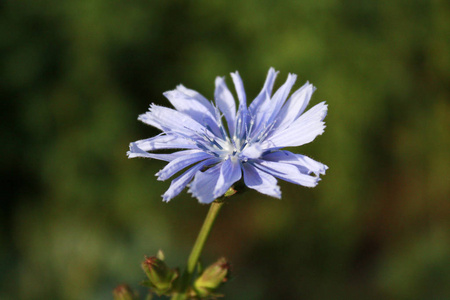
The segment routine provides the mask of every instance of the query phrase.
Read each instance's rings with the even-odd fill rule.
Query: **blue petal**
[[[144,121],[143,122],[156,127],[166,132],[173,132],[182,134],[188,136],[194,136],[198,133],[205,131],[205,127],[196,121],[186,114],[173,109],[168,108],[152,104],[149,111],[145,114],[140,116],[139,120]]]
[[[240,106],[245,108],[247,107],[246,100],[246,95],[243,83],[238,71],[234,72],[236,73],[231,73],[232,78],[235,86],[239,101]]]
[[[177,158],[173,160],[168,164],[161,170],[155,175],[159,176],[157,180],[163,181],[169,178],[180,171],[188,166],[208,158],[212,158],[211,154],[201,151],[194,153]]]
[[[266,101],[266,93],[269,97],[272,95],[272,91],[274,83],[278,73],[275,69],[271,67],[268,72],[264,85],[258,96],[253,100],[249,107],[249,110],[254,116],[262,102]]]
[[[322,122],[326,115],[327,111],[327,105],[323,102],[318,104],[302,115],[287,128],[283,130],[278,130],[274,132],[272,136],[268,137],[267,140],[262,143],[263,148],[268,149],[303,145],[313,141],[316,137],[324,132],[325,124]]]
[[[189,169],[181,175],[172,181],[170,186],[168,190],[163,194],[163,201],[167,202],[171,199],[178,195],[186,186],[189,183],[196,173],[200,171],[204,167],[216,163],[218,159],[214,158],[203,161]]]
[[[161,125],[158,121],[151,117],[150,111],[145,113],[138,116],[138,120],[146,124],[154,127],[162,131],[164,131],[163,127]]]
[[[200,203],[204,203],[206,204],[210,203],[216,199],[213,194],[217,182],[220,175],[220,171],[222,163],[220,163],[205,171],[206,172],[200,172],[202,171],[197,172],[192,182],[188,191],[190,193],[199,200]]]
[[[236,107],[235,101],[224,80],[225,79],[217,76],[215,83],[216,87],[215,92],[215,100],[217,105],[220,110],[224,115],[228,125],[229,133],[232,134],[235,132]]]
[[[307,83],[291,95],[291,96],[285,104],[276,118],[277,122],[276,127],[278,130],[287,128],[290,125],[302,114],[309,103],[312,95],[315,90],[315,87],[307,82]]]
[[[188,149],[197,148],[196,144],[193,141],[173,135],[159,135],[152,138],[140,140],[130,144],[130,152],[132,152],[131,146],[134,144],[138,148],[143,151],[148,151],[166,149],[181,149],[185,148]],[[134,157],[133,155],[129,158]],[[131,154],[133,153],[128,153]]]
[[[270,116],[267,121],[268,123],[272,123],[275,119],[281,109],[287,98],[293,85],[294,85],[297,77],[297,75],[293,74],[288,74],[288,77],[286,81],[276,92],[272,98],[270,102]]]
[[[270,100],[270,96],[267,92],[265,95],[265,100],[257,107],[255,107],[255,110],[253,116],[253,123],[254,121],[253,129],[251,133],[252,137],[259,135],[269,124],[266,121],[270,115],[271,111]]]
[[[208,109],[208,110],[211,114],[213,117],[215,115],[215,111],[214,107],[211,102],[202,95],[196,91],[194,90],[189,89],[180,84],[180,85],[177,86],[177,90],[193,98],[198,102]]]
[[[277,184],[277,181],[275,177],[265,172],[258,169],[247,163],[243,164],[244,177],[244,181],[246,186],[259,192],[276,198],[281,198],[281,193],[280,188]]]
[[[216,136],[220,134],[219,126],[215,118],[216,116],[214,108],[204,97],[197,93],[196,97],[193,97],[181,91],[192,91],[189,93],[195,92],[179,86],[176,90],[168,91],[164,93],[164,95],[178,111],[182,112],[190,116],[194,120],[203,125],[208,125]]]
[[[205,107],[205,103],[199,102],[197,99],[185,94],[178,90],[172,90],[162,93],[178,111],[186,113],[190,116],[195,120],[199,122],[207,116],[214,118],[214,111],[212,105],[207,101]]]
[[[264,151],[259,143],[254,143],[256,144],[253,144],[244,148],[240,155],[240,159],[244,161],[245,161],[248,159],[255,159],[260,158],[261,155]]]
[[[269,126],[273,126],[277,124],[273,124],[292,87],[295,82],[296,78],[296,74],[289,74],[287,79],[285,83],[280,87],[271,99],[267,99],[261,104],[259,108],[256,112],[255,118],[254,135],[260,135]],[[268,94],[265,95],[268,97]]]
[[[325,172],[328,168],[327,166],[319,162],[318,162],[307,156],[299,154],[295,154],[291,152],[283,150],[284,151],[278,151],[269,153],[263,156],[262,159],[271,161],[276,162],[288,163],[299,167],[303,167],[306,171],[305,172],[309,174],[313,173],[317,176],[320,174],[325,174]]]
[[[213,197],[217,198],[221,196],[236,182],[241,179],[242,173],[240,163],[237,159],[233,160],[229,158],[222,163],[220,171],[220,175],[217,181],[217,183],[213,192]]]
[[[302,170],[296,166],[291,164],[275,162],[260,160],[256,160],[252,162],[254,166],[276,177],[292,183],[293,183],[308,187],[315,187],[320,179],[318,177],[312,176],[302,173]]]
[[[176,152],[169,154],[165,154],[159,153],[157,154],[144,151],[135,143],[130,143],[130,151],[127,152],[128,158],[142,157],[156,159],[169,162],[177,158],[199,152],[202,150],[185,150]]]

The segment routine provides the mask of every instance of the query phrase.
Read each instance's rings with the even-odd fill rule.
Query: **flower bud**
[[[202,273],[197,279],[194,284],[194,288],[200,297],[204,297],[208,296],[217,289],[220,285],[228,280],[229,271],[230,267],[229,263],[227,262],[225,258],[221,258],[213,264],[206,268]]]
[[[113,299],[116,300],[133,300],[138,299],[137,294],[133,292],[129,286],[125,284],[124,284],[117,286],[113,291]]]
[[[166,265],[164,261],[157,257],[146,257],[142,264],[142,267],[147,276],[149,280],[143,284],[152,288],[158,295],[164,294],[170,291],[173,285],[173,281],[178,277],[178,271],[171,269]]]

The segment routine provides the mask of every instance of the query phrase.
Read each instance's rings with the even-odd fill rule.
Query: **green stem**
[[[199,258],[204,247],[206,241],[211,231],[212,227],[219,212],[224,203],[223,201],[219,201],[215,200],[217,201],[213,201],[197,238],[189,256],[187,264],[187,268],[182,277],[181,280],[180,292],[172,296],[171,300],[181,300],[188,299],[188,289],[197,265]]]

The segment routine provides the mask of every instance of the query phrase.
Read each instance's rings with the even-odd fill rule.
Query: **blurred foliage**
[[[143,159],[127,160],[125,155],[129,142],[155,135],[157,131],[135,120],[152,102],[168,105],[161,93],[182,83],[212,99],[215,76],[239,70],[250,98],[258,93],[270,65],[281,71],[280,85],[289,71],[299,75],[299,85],[308,80],[318,87],[311,103],[327,100],[329,107],[326,133],[311,144],[294,150],[326,163],[330,168],[317,188],[309,189],[282,183],[283,199],[279,202],[251,191],[233,198],[220,215],[204,253],[204,262],[209,263],[224,255],[233,263],[233,278],[223,291],[231,299],[450,299],[450,154],[450,4],[440,0],[390,1],[259,1],[65,0],[4,0],[0,5],[0,33],[1,145],[2,207],[0,217],[0,299],[112,299],[112,289],[123,281],[134,285],[145,277],[138,266],[145,254],[153,255],[162,247],[170,265],[183,265],[207,210],[185,193],[165,205],[160,196],[170,184],[158,182],[153,175],[164,163]]]

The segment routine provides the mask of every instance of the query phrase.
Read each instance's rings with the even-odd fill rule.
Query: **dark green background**
[[[162,247],[171,266],[184,264],[207,209],[185,192],[166,205],[159,197],[171,183],[157,181],[154,175],[165,163],[142,159],[126,159],[129,142],[155,135],[157,131],[137,121],[138,114],[144,113],[151,102],[170,105],[161,94],[181,83],[212,99],[215,78],[239,69],[250,99],[257,95],[271,66],[281,71],[277,87],[290,72],[300,75],[296,88],[308,80],[318,87],[311,104],[327,101],[329,109],[326,132],[311,144],[293,150],[317,159],[331,167],[317,188],[311,189],[282,183],[283,200],[272,199],[251,191],[235,197],[223,208],[203,255],[205,264],[225,255],[233,264],[233,279],[221,290],[231,299],[450,299],[450,280],[450,174],[450,4],[446,1],[267,1],[35,0],[3,0],[0,6],[1,169],[2,196],[0,238],[0,299],[111,299],[111,291],[118,283],[129,282],[135,289],[144,277],[139,265],[145,254],[154,254]]]

